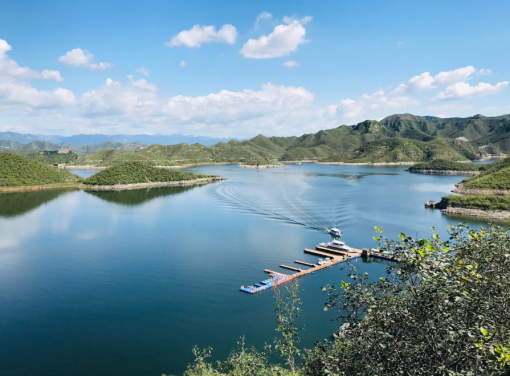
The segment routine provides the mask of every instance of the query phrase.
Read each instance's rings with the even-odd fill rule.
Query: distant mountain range
[[[82,146],[88,144],[99,144],[107,142],[152,144],[169,145],[183,143],[193,144],[198,143],[209,146],[213,145],[219,142],[228,142],[231,138],[216,138],[204,136],[181,135],[177,134],[169,135],[113,135],[91,134],[84,134],[69,136],[47,135],[40,135],[24,134],[12,132],[0,132],[0,140],[11,141],[16,141],[22,144],[27,144],[36,141],[46,141],[55,144],[73,146],[73,144],[80,144],[75,146]]]
[[[472,160],[484,157],[488,154],[510,154],[510,115],[487,117],[481,115],[465,118],[438,118],[430,116],[417,116],[410,114],[397,114],[386,117],[380,121],[366,120],[354,126],[344,125],[333,129],[320,131],[316,133],[289,137],[267,137],[259,135],[250,140],[238,141],[218,142],[211,145],[196,143],[199,138],[192,138],[192,142],[183,142],[170,145],[135,142],[126,142],[136,137],[146,137],[139,140],[150,141],[149,137],[160,137],[169,142],[185,136],[120,136],[86,135],[67,137],[68,140],[101,141],[103,137],[115,137],[118,141],[110,141],[85,145],[73,142],[53,144],[47,141],[26,143],[8,140],[0,141],[0,150],[28,154],[37,150],[52,150],[62,145],[69,145],[73,151],[83,156],[77,159],[74,163],[107,165],[128,160],[146,161],[150,163],[163,165],[205,162],[236,162],[251,159],[261,160],[276,159],[285,161],[300,160],[315,160],[335,162],[418,162],[442,159],[455,161]],[[0,134],[10,136],[17,135],[27,141],[29,135],[22,135],[5,132]],[[216,139],[206,138],[211,142]]]

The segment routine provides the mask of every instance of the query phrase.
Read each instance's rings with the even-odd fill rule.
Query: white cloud
[[[20,67],[17,63],[5,54],[13,48],[4,40],[0,40],[0,107],[4,115],[11,113],[16,113],[37,108],[51,108],[71,106],[75,103],[75,98],[73,93],[66,89],[58,88],[52,91],[45,91],[39,90],[31,86],[29,81],[33,79],[51,80],[59,82],[63,81],[63,79],[58,71],[43,70],[41,73],[27,67]]]
[[[446,105],[441,105],[427,106],[428,110],[433,112],[434,113],[442,113],[440,114],[449,113],[467,112],[475,110],[473,105],[448,104]]]
[[[182,31],[165,43],[167,47],[183,46],[191,48],[200,47],[202,43],[221,43],[234,44],[237,37],[237,31],[235,27],[229,24],[223,25],[221,29],[217,31],[215,26],[201,26],[197,24],[191,29]]]
[[[368,113],[386,112],[389,110],[403,109],[418,104],[418,101],[408,96],[395,95],[391,93],[387,95],[382,89],[370,95],[364,93],[357,101],[350,99],[341,100],[339,105],[336,107],[336,111],[344,115],[348,119],[352,119],[361,120],[362,117],[366,117]]]
[[[184,60],[181,60],[180,64],[178,64],[182,67],[186,66],[186,64]]]
[[[482,82],[475,86],[471,86],[467,83],[463,82],[459,82],[455,84],[448,86],[444,91],[437,94],[433,99],[441,101],[445,100],[462,99],[476,97],[481,97],[494,94],[499,92],[508,86],[509,82],[504,81],[493,85]]]
[[[297,49],[298,45],[309,42],[305,39],[306,29],[302,26],[312,19],[308,16],[300,20],[296,20],[286,17],[283,19],[289,23],[286,25],[282,24],[275,27],[272,33],[267,36],[262,36],[258,39],[249,39],[243,46],[240,52],[245,58],[257,58],[255,59],[282,57],[288,55]]]
[[[256,29],[258,29],[260,26],[260,22],[267,19],[271,19],[272,18],[272,14],[264,11],[257,16],[256,21],[254,27]]]
[[[429,72],[425,72],[419,75],[414,76],[409,80],[407,85],[403,84],[399,85],[394,91],[395,94],[414,93],[430,90],[460,82],[468,81],[477,70],[471,66],[466,67],[446,72],[441,72],[435,76],[432,76]]]
[[[133,75],[129,75],[127,76],[130,82],[131,86],[133,86],[144,90],[157,91],[157,86],[156,84],[147,82],[145,79],[134,80]]]
[[[299,63],[298,63],[294,61],[288,61],[281,64],[283,65],[290,68],[299,66]]]
[[[138,68],[135,71],[135,72],[140,73],[146,76],[148,76],[150,73],[150,69],[143,66]]]
[[[477,72],[477,73],[484,76],[491,75],[492,73],[493,72],[489,69],[485,69],[483,68],[481,69]]]
[[[80,48],[76,48],[72,50],[65,53],[66,54],[58,58],[58,61],[66,65],[74,67],[83,67],[88,68],[94,70],[104,70],[112,66],[112,64],[103,62],[93,63],[94,59],[94,55],[88,51]]]
[[[36,78],[44,80],[50,80],[60,82],[64,81],[64,80],[61,76],[59,71],[49,70],[45,69],[38,74],[37,73]]]

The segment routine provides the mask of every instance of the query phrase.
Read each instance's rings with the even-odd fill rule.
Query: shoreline
[[[202,178],[191,180],[164,182],[137,183],[133,184],[102,185],[83,185],[79,187],[86,191],[113,191],[134,190],[139,189],[159,187],[180,186],[186,186],[199,185],[206,184],[218,181],[226,180],[226,178],[220,177],[213,177],[209,178]]]
[[[79,189],[82,187],[82,183],[71,183],[67,184],[63,183],[61,184],[54,184],[42,185],[28,186],[6,187],[0,187],[0,193],[19,192],[35,191],[49,189],[63,189],[72,188]]]
[[[395,166],[406,165],[413,165],[420,162],[358,162],[360,163],[352,162],[314,162],[319,164],[340,165],[348,165],[357,166],[361,165],[380,166],[390,166],[397,165]]]
[[[238,168],[249,168],[262,169],[277,168],[281,168],[285,166],[282,164],[272,164],[256,165],[252,165],[238,164]]]
[[[462,183],[456,183],[456,188],[451,191],[454,193],[465,195],[477,195],[498,196],[509,196],[510,194],[510,190],[498,189],[474,189],[464,188]]]
[[[510,220],[510,211],[496,210],[487,210],[470,208],[454,207],[448,207],[445,209],[441,209],[441,213],[446,215],[450,214],[482,218],[495,219],[499,219]]]
[[[414,173],[430,175],[453,175],[468,176],[472,176],[478,173],[480,171],[457,171],[453,170],[421,169],[408,169],[407,171],[411,173]]]

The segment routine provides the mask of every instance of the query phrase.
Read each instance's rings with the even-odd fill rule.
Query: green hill
[[[113,166],[103,170],[96,174],[84,180],[83,183],[89,185],[106,185],[129,184],[178,181],[193,180],[201,178],[213,177],[214,176],[194,174],[189,172],[153,167],[145,163],[139,162],[126,162],[121,164]]]
[[[479,115],[467,118],[453,118],[445,119],[428,116],[421,117],[409,114],[396,114],[385,118],[380,121],[366,120],[354,126],[343,125],[339,127],[297,137],[266,137],[261,134],[250,140],[222,142],[209,147],[198,144],[159,145],[153,145],[145,149],[130,151],[116,150],[105,150],[81,157],[74,163],[107,166],[126,161],[140,161],[155,165],[180,165],[190,163],[232,163],[255,159],[288,161],[293,160],[315,160],[322,161],[387,163],[392,162],[421,162],[442,159],[452,161],[474,160],[491,153],[510,153],[510,115],[489,118]]]
[[[64,170],[58,169],[31,159],[26,157],[10,153],[0,153],[0,187],[9,187],[28,186],[71,183],[79,183],[83,179]]]
[[[430,162],[418,163],[407,169],[411,172],[422,170],[428,170],[451,171],[478,171],[484,166],[479,164],[472,164],[455,162],[441,159],[436,159]]]
[[[496,162],[489,164],[477,175],[464,180],[462,183],[463,187],[469,189],[510,189],[510,158],[506,158]]]

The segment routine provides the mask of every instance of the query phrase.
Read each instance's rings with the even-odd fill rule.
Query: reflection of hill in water
[[[48,202],[53,200],[62,195],[75,190],[63,189],[48,189],[46,190],[42,190],[26,192],[20,192],[4,193],[0,194],[0,217],[13,217],[27,213]]]
[[[194,188],[194,186],[188,186],[184,187],[161,187],[145,189],[141,189],[118,191],[86,191],[87,193],[109,202],[122,205],[133,206],[139,205],[156,198],[169,195],[179,194]]]

